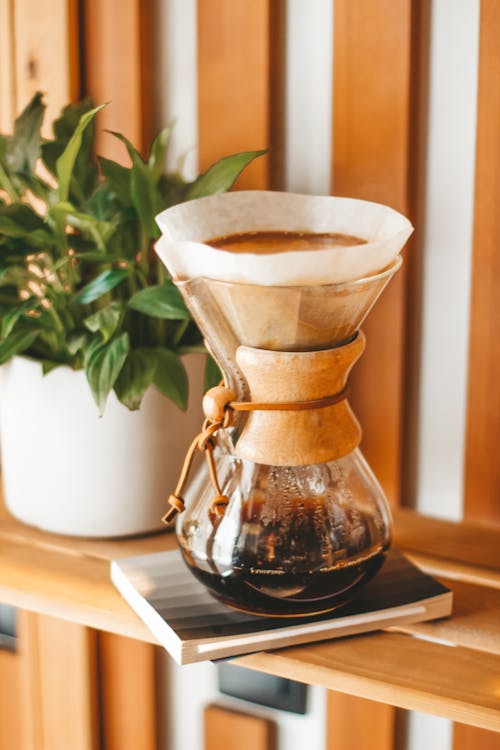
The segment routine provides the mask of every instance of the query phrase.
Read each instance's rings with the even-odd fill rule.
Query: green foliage
[[[179,202],[229,189],[244,167],[263,152],[248,152],[223,158],[190,184],[178,174],[165,173],[164,166],[171,130],[165,127],[155,138],[145,159],[121,133],[113,134],[123,142],[130,158],[130,167],[95,154],[95,117],[99,110],[89,99],[66,107],[53,123],[53,138],[43,139],[40,132],[45,108],[42,95],[38,92],[18,117],[12,135],[0,135],[0,365],[19,354],[41,361],[44,374],[61,365],[84,370],[101,414],[111,389],[129,409],[138,409],[145,390],[153,384],[183,410],[187,405],[189,382],[179,354],[202,349],[201,337],[178,291],[151,248],[159,233],[154,219],[158,212]],[[219,375],[211,362],[207,370],[210,382]],[[40,161],[50,176],[41,178]]]

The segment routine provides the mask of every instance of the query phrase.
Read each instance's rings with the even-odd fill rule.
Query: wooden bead
[[[214,422],[223,421],[225,416],[225,411],[226,407],[231,401],[235,400],[235,395],[230,389],[223,386],[216,386],[208,391],[204,396],[202,404],[204,413],[206,418]]]

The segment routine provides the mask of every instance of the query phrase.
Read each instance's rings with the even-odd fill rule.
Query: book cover
[[[223,658],[287,646],[368,632],[404,623],[417,622],[446,616],[451,613],[452,601],[451,591],[415,566],[397,550],[391,550],[381,571],[344,606],[327,614],[296,618],[275,618],[250,615],[229,608],[212,597],[204,586],[196,580],[184,564],[180,551],[173,550],[111,561],[111,578],[114,585],[163,646],[179,664]]]

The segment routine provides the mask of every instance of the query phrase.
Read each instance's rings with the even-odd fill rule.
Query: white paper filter
[[[204,277],[224,281],[266,285],[303,285],[340,283],[369,276],[388,266],[398,254],[413,230],[411,223],[402,215],[389,207],[371,202],[331,196],[313,196],[267,191],[240,191],[205,197],[171,207],[158,215],[157,221],[163,235],[156,245],[156,251],[174,279],[183,280]],[[259,231],[296,231],[346,234],[367,240],[366,244],[327,249],[260,254],[238,253],[210,247],[209,240],[217,237]]]

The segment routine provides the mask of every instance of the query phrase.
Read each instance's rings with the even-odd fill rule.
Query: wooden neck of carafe
[[[346,396],[336,403],[318,408],[305,408],[294,410],[257,410],[249,412],[235,446],[235,455],[240,458],[267,465],[292,466],[315,464],[337,459],[353,451],[360,444],[361,428],[349,405]],[[259,403],[292,402],[311,402],[341,393],[345,388],[350,370],[364,350],[365,338],[361,331],[355,338],[347,344],[332,349],[310,352],[286,352],[263,350],[240,346],[236,353],[236,361],[249,386],[251,402]]]

